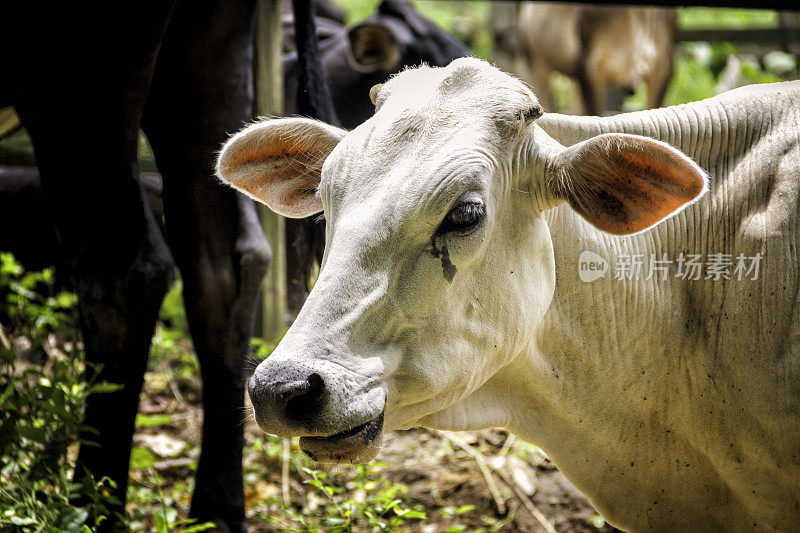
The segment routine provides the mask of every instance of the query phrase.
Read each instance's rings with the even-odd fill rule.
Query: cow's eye
[[[442,235],[446,233],[454,233],[462,235],[469,234],[477,228],[485,215],[485,207],[482,201],[475,199],[471,199],[457,205],[450,210],[437,230],[437,234]]]

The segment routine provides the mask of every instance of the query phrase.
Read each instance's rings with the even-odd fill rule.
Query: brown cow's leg
[[[542,58],[539,58],[534,55],[529,55],[526,61],[533,90],[539,102],[547,112],[556,112],[550,84],[550,78],[553,71],[547,66]]]
[[[606,82],[595,72],[588,71],[584,62],[583,67],[579,73],[578,80],[582,102],[583,104],[582,113],[586,115],[597,116],[601,115],[605,110],[605,106],[607,90]]]
[[[87,468],[97,480],[108,475],[117,485],[113,493],[121,503],[111,507],[112,514],[123,512],[135,415],[157,312],[172,277],[172,260],[151,213],[145,207],[144,195],[138,182],[136,160],[139,123],[156,49],[170,10],[169,2],[152,6],[115,5],[115,17],[100,25],[72,4],[61,14],[58,7],[21,16],[14,24],[30,24],[35,31],[21,33],[26,39],[47,34],[55,45],[45,51],[22,40],[15,49],[26,55],[10,68],[14,103],[32,137],[49,213],[53,220],[63,255],[78,292],[81,329],[85,347],[88,374],[99,371],[95,380],[121,384],[122,390],[88,397],[84,423],[98,432],[83,431],[82,439],[96,443],[81,445],[75,479],[80,480]],[[109,531],[121,525],[113,514],[100,528]]]
[[[647,87],[647,100],[648,108],[652,109],[662,106],[663,102],[673,71],[673,58],[675,42],[675,34],[677,27],[677,9],[656,9],[648,10],[648,21],[656,49],[656,54],[649,74],[646,79]]]
[[[258,290],[270,258],[269,247],[260,229],[252,202],[221,184],[213,174],[216,154],[224,140],[250,118],[252,103],[252,1],[233,1],[216,3],[178,2],[160,52],[144,125],[164,181],[164,203],[168,240],[183,278],[187,315],[202,374],[204,418],[202,444],[191,511],[193,518],[215,521],[221,529],[244,530],[244,504],[242,464],[245,368]]]

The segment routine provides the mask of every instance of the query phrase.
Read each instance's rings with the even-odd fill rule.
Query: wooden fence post
[[[281,61],[282,47],[280,12],[281,0],[258,0],[257,5],[257,14],[255,56],[255,95],[256,111],[258,115],[280,115],[282,111],[283,93],[282,65]],[[262,315],[261,334],[266,341],[276,340],[286,327],[287,305],[286,252],[285,235],[285,219],[259,204],[258,208],[260,220],[272,250],[273,258],[262,288]]]

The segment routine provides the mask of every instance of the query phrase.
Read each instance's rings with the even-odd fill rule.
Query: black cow
[[[220,184],[213,174],[215,154],[222,142],[251,117],[254,91],[252,77],[254,0],[171,0],[127,1],[108,3],[1,3],[0,18],[5,24],[0,43],[5,78],[0,86],[0,104],[14,105],[32,139],[46,204],[57,236],[60,253],[79,298],[80,321],[87,361],[101,368],[97,379],[125,385],[119,392],[89,398],[84,422],[100,432],[84,436],[100,446],[80,448],[76,479],[88,469],[95,477],[108,476],[116,482],[116,496],[124,503],[134,420],[156,316],[177,264],[183,278],[187,316],[202,372],[204,419],[202,445],[190,515],[201,520],[212,520],[225,530],[244,530],[244,505],[241,455],[243,443],[242,408],[244,396],[243,356],[248,352],[256,296],[271,255],[251,201]],[[146,132],[163,178],[164,236],[148,205],[137,168],[137,142],[140,125]],[[299,39],[314,45],[310,0],[295,0]],[[313,93],[319,85],[319,67],[305,69],[303,86]],[[106,530],[118,528],[121,522],[113,517],[103,524]]]

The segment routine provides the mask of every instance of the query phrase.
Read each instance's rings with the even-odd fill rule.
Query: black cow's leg
[[[309,293],[309,284],[315,259],[321,265],[324,248],[325,234],[325,224],[314,217],[303,219],[287,219],[285,229],[287,244],[287,258],[288,306],[293,318],[297,316]]]
[[[242,461],[244,414],[244,362],[248,351],[257,294],[270,257],[268,245],[259,226],[252,201],[221,185],[213,175],[215,156],[224,140],[250,118],[252,103],[252,1],[202,3],[186,2],[177,5],[159,56],[144,124],[164,180],[164,203],[168,240],[184,281],[184,295],[190,327],[202,371],[204,419],[202,445],[190,515],[202,520],[213,520],[223,529],[243,529],[244,520]]]
[[[339,125],[328,85],[322,67],[322,61],[314,23],[315,2],[311,0],[293,0],[293,12],[296,26],[295,37],[298,54],[297,73],[298,78],[296,99],[297,112],[301,115],[318,119],[333,125]],[[321,265],[325,236],[325,225],[316,221],[316,216],[300,220],[286,220],[287,254],[288,304],[294,317],[298,313],[307,296],[310,277],[315,257]]]
[[[134,422],[149,346],[159,306],[172,278],[172,258],[148,208],[138,181],[136,160],[138,128],[158,43],[169,14],[168,1],[154,7],[117,5],[116,12],[125,25],[113,18],[99,30],[71,10],[62,17],[46,19],[43,31],[58,44],[44,51],[41,56],[28,57],[10,77],[16,84],[13,101],[32,137],[48,209],[79,297],[80,320],[89,374],[99,369],[96,379],[123,385],[117,392],[89,396],[85,411],[85,424],[95,428],[99,433],[85,432],[81,437],[97,445],[81,445],[75,479],[80,479],[87,468],[97,480],[108,475],[117,485],[114,495],[124,503]],[[111,530],[121,524],[112,516],[100,529]],[[116,505],[111,512],[120,513],[123,505]],[[28,50],[22,42],[20,50]]]

